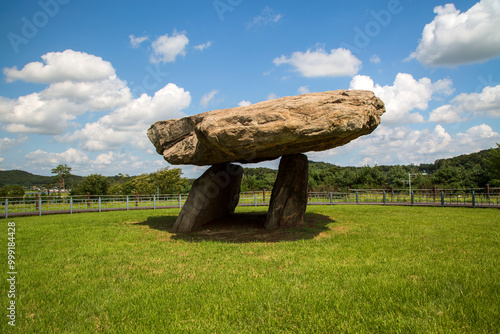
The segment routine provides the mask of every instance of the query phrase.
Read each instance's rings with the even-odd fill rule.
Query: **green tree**
[[[161,194],[168,194],[180,192],[184,189],[187,179],[182,177],[182,170],[179,168],[169,169],[168,167],[161,169],[152,175],[153,182]]]
[[[110,184],[109,179],[99,174],[91,174],[83,179],[71,192],[72,195],[83,195],[87,194],[94,195],[107,195]]]
[[[63,190],[67,188],[65,183],[71,174],[71,172],[72,168],[68,167],[65,163],[64,165],[59,165],[55,168],[51,170],[51,174],[56,174],[55,178],[59,184],[59,190],[63,189]]]
[[[24,197],[25,193],[25,191],[23,187],[19,185],[14,185],[8,186],[10,185],[6,185],[0,189],[0,197],[3,197],[11,199],[14,198],[20,198]]]
[[[491,181],[490,180],[491,184],[492,185],[496,187],[500,187],[500,144],[497,144],[497,148],[492,150],[491,151],[489,158],[487,160],[487,165],[488,171]]]
[[[458,189],[469,188],[474,187],[474,183],[471,178],[472,174],[472,171],[467,169],[462,166],[454,166],[446,162],[443,162],[437,171],[433,174],[431,178],[434,185],[440,188],[445,188]]]

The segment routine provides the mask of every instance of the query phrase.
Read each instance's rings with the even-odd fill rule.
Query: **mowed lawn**
[[[7,221],[16,223],[17,315],[15,332],[26,333],[500,333],[500,211],[495,209],[402,207],[340,205],[335,206],[309,206],[305,218],[306,226],[297,229],[269,231],[261,227],[266,208],[238,208],[236,216],[207,226],[203,231],[190,234],[170,233],[179,209],[42,216],[1,220],[4,277],[1,281],[3,313],[0,323],[0,333],[14,332],[7,319]]]

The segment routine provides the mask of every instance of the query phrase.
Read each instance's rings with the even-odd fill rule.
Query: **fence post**
[[[356,204],[359,204],[359,194],[357,190],[356,189],[356,194],[355,192],[356,198]]]
[[[330,193],[330,205],[334,204],[333,203],[333,195],[331,191]]]
[[[129,210],[129,195],[127,195],[126,198],[126,208],[128,212]]]
[[[154,195],[153,200],[153,209],[156,209],[156,195]]]
[[[73,199],[74,198],[70,197],[70,214],[74,213],[73,212]]]
[[[266,190],[264,187],[263,192],[263,203],[267,202],[266,201]]]
[[[134,206],[138,207],[139,206],[139,202],[138,193],[137,191],[135,195],[136,195],[136,205]]]
[[[411,196],[411,206],[414,206],[414,192],[412,189]]]
[[[99,195],[98,200],[98,209],[100,213],[101,211],[101,198]]]
[[[254,206],[257,206],[257,194],[255,194],[254,199]]]
[[[37,193],[35,197],[36,207],[37,212],[39,209],[39,197],[40,197],[38,193]]]
[[[472,192],[472,204],[473,208],[477,208],[476,207],[475,193],[473,190]]]
[[[386,192],[387,191],[383,190],[383,205],[386,205]]]
[[[178,198],[179,204],[179,208],[182,208],[182,200],[181,202],[182,198],[182,196],[179,191]]]
[[[87,207],[90,208],[90,195],[91,194],[87,193]]]
[[[5,203],[5,219],[8,219],[8,198],[6,198]]]
[[[39,216],[43,215],[42,214],[42,199],[40,195],[39,202],[39,206],[38,204],[39,210]]]
[[[441,206],[444,207],[444,191],[441,191]]]

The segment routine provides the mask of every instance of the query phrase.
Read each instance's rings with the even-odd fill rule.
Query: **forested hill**
[[[482,188],[489,184],[493,186],[500,186],[491,174],[489,162],[490,154],[499,148],[484,150],[479,152],[447,159],[440,159],[431,164],[386,166],[342,167],[333,164],[322,162],[309,162],[309,189],[315,191],[344,190],[348,187],[352,188],[377,189],[394,187],[399,188],[408,187],[409,174],[411,174],[412,187],[429,189],[435,186],[439,188]],[[242,184],[242,191],[271,189],[278,171],[266,168],[245,168],[245,173]]]
[[[54,176],[46,176],[36,175],[25,171],[19,170],[9,170],[7,171],[0,171],[0,187],[3,187],[5,185],[20,185],[24,187],[39,186],[47,185],[54,183]],[[71,175],[69,179],[75,183],[81,181],[82,177],[73,175]]]

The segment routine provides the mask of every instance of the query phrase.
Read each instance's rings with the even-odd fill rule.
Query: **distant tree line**
[[[344,167],[322,162],[310,162],[308,183],[310,191],[346,191],[348,186],[352,189],[402,189],[408,187],[410,173],[412,189],[451,189],[484,188],[488,183],[492,187],[500,187],[500,145],[496,148],[447,159],[440,159],[431,164],[383,166]],[[0,197],[24,197],[24,186],[40,181],[45,181],[44,188],[55,187],[62,190],[71,189],[71,195],[135,195],[185,193],[189,192],[194,180],[182,177],[182,170],[178,168],[164,168],[152,173],[133,176],[120,174],[110,177],[94,174],[84,177],[72,175],[71,168],[66,165],[60,165],[52,170],[54,177],[38,176],[22,171],[0,171]],[[250,168],[245,166],[241,187],[241,191],[253,191],[272,190],[277,174],[277,170],[266,168]],[[20,183],[14,186],[13,181]]]
[[[480,152],[448,159],[440,159],[431,164],[386,166],[342,167],[327,163],[310,161],[308,185],[311,191],[346,191],[348,186],[352,189],[388,189],[392,187],[398,189],[409,187],[409,173],[411,178],[412,189],[430,189],[434,187],[441,189],[485,188],[488,183],[493,187],[500,187],[500,146],[495,149],[485,150]],[[260,191],[264,189],[272,189],[278,171],[267,168],[245,168],[242,184],[242,191]]]
[[[137,176],[132,176],[120,174],[113,177],[106,177],[99,174],[92,174],[82,179],[82,181],[71,190],[71,195],[128,195],[139,194],[143,195],[164,194],[183,192],[189,183],[187,179],[182,177],[182,170],[178,168],[163,168],[154,173],[144,174]]]

